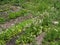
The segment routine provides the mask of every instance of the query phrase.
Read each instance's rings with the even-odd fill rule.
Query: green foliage
[[[24,16],[27,12],[27,10],[21,10],[17,12],[14,12],[10,13],[8,17],[10,18],[8,19],[13,19],[19,17],[20,16]]]
[[[5,44],[4,40],[0,40],[0,45],[5,45]]]
[[[46,40],[49,41],[53,41],[58,37],[58,33],[56,29],[50,29],[47,33],[47,34],[46,38],[47,36]]]
[[[47,8],[48,10],[49,5],[44,2],[36,3],[37,4],[30,2],[25,2],[27,3],[23,3],[22,6],[23,8],[34,11],[38,11],[42,12],[46,10]]]
[[[48,45],[46,44],[51,45],[60,45],[59,41],[60,42],[59,38],[60,40],[60,28],[56,26],[57,27],[49,27],[49,28],[46,33],[46,35],[43,42],[43,45]]]
[[[19,45],[21,43],[30,43],[34,41],[36,36],[38,36],[42,31],[42,30],[46,32],[46,36],[45,36],[43,45],[60,45],[60,7],[59,3],[60,5],[60,1],[58,0],[0,0],[0,4],[11,4],[17,6],[19,6],[23,9],[17,12],[8,13],[10,14],[8,16],[5,20],[5,18],[0,18],[0,23],[4,23],[6,20],[7,19],[10,20],[8,19],[13,19],[18,17],[21,16],[25,16],[28,14],[26,13],[31,13],[35,16],[36,15],[40,15],[41,13],[41,17],[39,18],[42,18],[42,23],[39,23],[39,21],[37,21],[33,23],[29,26],[28,27],[24,27],[25,25],[30,23],[33,22],[29,20],[25,22],[25,21],[8,29],[7,29],[4,31],[0,33],[0,45],[4,45],[5,44],[5,40],[6,42],[19,33],[24,29],[26,30],[24,30],[25,32],[24,33],[20,35],[16,41],[16,45]],[[10,5],[8,5],[4,7],[8,7],[8,8],[1,8],[0,11],[1,12],[9,10],[9,8],[8,6]],[[59,23],[58,25],[55,25],[51,23],[54,21],[58,21]],[[42,26],[43,28],[44,29],[41,28]]]
[[[26,20],[26,21],[19,23],[19,24],[7,29],[4,31],[0,32],[0,40],[7,42],[9,40],[13,37],[21,32],[23,27],[27,25],[25,24],[29,24],[33,21],[31,20]],[[2,42],[1,42],[2,44],[4,43]]]
[[[4,23],[5,22],[5,18],[1,18],[0,16],[0,23]]]
[[[31,23],[31,25],[24,28],[23,30],[27,30],[23,32],[23,35],[22,33],[16,41],[16,45],[23,44],[32,43],[35,39],[35,37],[39,35],[41,32],[42,34],[42,30],[39,20],[36,20],[35,23]]]

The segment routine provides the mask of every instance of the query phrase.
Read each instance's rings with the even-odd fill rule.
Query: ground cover
[[[1,31],[0,34],[0,45],[56,45],[60,45],[59,41],[60,43],[60,4],[59,6],[60,2],[59,0],[42,0],[44,1],[40,0],[16,0],[18,1],[14,0],[8,0],[10,1],[6,0],[8,1],[2,0],[0,0],[1,4],[0,2],[1,6],[6,4],[8,3],[10,5],[8,6],[9,5],[5,6],[7,8],[4,8],[4,5],[2,9],[2,7],[0,7],[0,15],[2,11],[3,13],[4,11],[4,14],[0,16],[0,23],[5,23],[3,22],[8,21],[19,18],[20,17],[27,16],[31,14],[33,14],[31,15],[38,18],[32,19],[31,18],[24,21],[17,24],[14,24],[14,26],[4,29],[4,31]],[[14,7],[19,7],[19,10],[18,8],[19,11],[15,10],[18,9]],[[8,15],[6,15],[6,12],[8,12]],[[26,25],[26,24],[31,24],[27,26]],[[24,31],[24,32],[21,31],[25,30]],[[17,39],[14,38],[17,37]],[[19,35],[17,34],[20,33]],[[5,17],[4,15],[5,13]],[[37,38],[37,42],[36,40]],[[15,8],[12,8],[13,7]],[[38,44],[37,43],[38,41]],[[42,44],[39,44],[40,43]]]

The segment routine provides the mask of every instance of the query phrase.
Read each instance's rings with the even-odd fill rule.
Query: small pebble
[[[54,21],[51,23],[55,24],[59,24],[59,22],[58,21]]]

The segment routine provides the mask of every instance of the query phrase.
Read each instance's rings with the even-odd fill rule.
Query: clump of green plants
[[[53,27],[51,28],[50,26],[46,33],[46,37],[44,39],[42,44],[45,45],[60,45],[59,41],[60,43],[60,28],[56,26],[57,27]]]
[[[8,17],[9,19],[13,19],[18,17],[21,16],[25,16],[23,15],[27,13],[27,10],[23,10],[25,9],[18,11],[19,12],[14,12],[10,13]]]
[[[5,18],[0,17],[0,23],[4,23],[5,22]]]
[[[16,45],[24,44],[28,44],[32,43],[39,34],[42,33],[42,29],[41,26],[42,28],[40,20],[37,20],[32,23],[31,24],[31,25],[24,28],[22,29],[26,31],[22,32],[24,33],[20,35],[16,41]]]
[[[4,40],[0,40],[0,45],[5,45],[6,44]]]
[[[3,45],[6,43],[3,43],[8,41],[13,37],[18,34],[22,32],[22,28],[28,24],[32,23],[32,19],[28,20],[27,20],[18,24],[13,26],[14,27],[9,28],[4,31],[0,32],[0,40],[1,40],[0,44],[4,44]],[[3,41],[5,42],[2,42]]]

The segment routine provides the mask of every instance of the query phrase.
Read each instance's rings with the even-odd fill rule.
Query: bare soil
[[[45,36],[45,32],[41,33],[36,39],[37,45],[42,45],[42,42]]]

